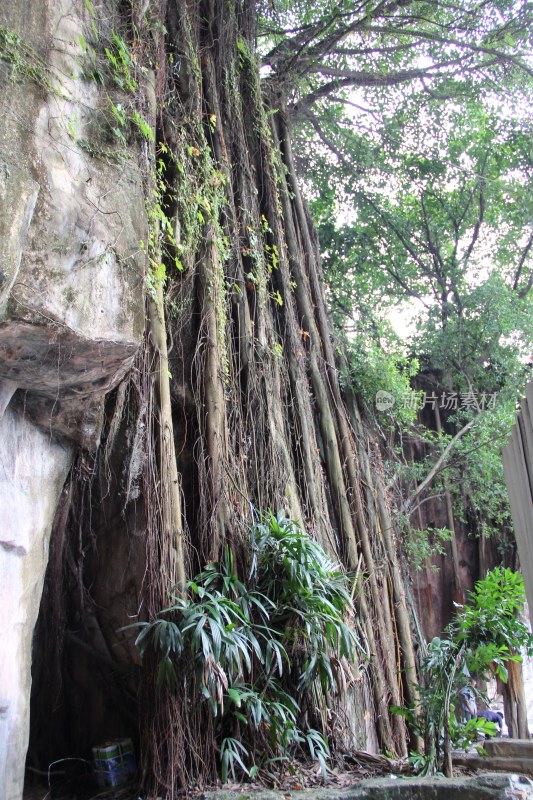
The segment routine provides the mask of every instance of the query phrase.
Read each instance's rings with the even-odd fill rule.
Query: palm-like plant
[[[324,692],[337,688],[338,681],[333,666],[342,657],[353,659],[355,650],[359,645],[355,631],[344,621],[351,608],[351,598],[347,587],[346,576],[317,543],[312,540],[291,520],[283,516],[271,514],[253,530],[253,573],[257,574],[257,586],[261,593],[272,601],[274,608],[270,616],[270,626],[283,633],[283,642],[290,651],[292,670],[298,672],[297,682],[300,689],[305,689],[318,679]]]
[[[304,722],[303,699],[308,691],[317,697],[336,690],[343,681],[342,659],[352,660],[360,646],[354,631],[346,621],[351,613],[351,599],[345,576],[318,545],[293,521],[280,514],[267,513],[251,531],[252,557],[246,578],[238,577],[231,549],[227,548],[223,562],[210,564],[188,584],[186,594],[172,597],[172,602],[152,621],[138,623],[137,646],[142,656],[150,649],[157,656],[157,685],[176,689],[180,680],[191,681],[218,722],[222,779],[241,773],[253,775],[264,760],[284,760],[294,746],[305,746],[323,769],[329,752],[326,738]]]

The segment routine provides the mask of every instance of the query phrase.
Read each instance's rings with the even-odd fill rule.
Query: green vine
[[[165,210],[169,188],[166,176],[167,165],[162,156],[168,153],[168,148],[161,142],[158,149],[158,157],[153,171],[151,183],[151,190],[145,202],[148,221],[148,237],[147,242],[141,242],[141,247],[147,254],[149,267],[146,279],[147,290],[154,300],[159,285],[165,285],[167,278],[167,266],[173,265],[177,271],[183,271],[183,266],[180,256],[182,250],[176,230]]]

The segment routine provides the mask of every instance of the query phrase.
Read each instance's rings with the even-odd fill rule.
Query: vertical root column
[[[227,456],[227,444],[224,385],[222,378],[224,368],[219,357],[223,347],[221,340],[223,332],[219,330],[217,322],[217,304],[224,304],[223,288],[219,286],[221,278],[214,224],[206,225],[205,248],[198,265],[199,295],[202,322],[200,331],[198,359],[200,404],[199,415],[202,436],[205,440],[205,463],[200,465],[201,470],[205,470],[206,482],[210,497],[208,501],[210,520],[203,520],[210,533],[209,538],[202,543],[207,560],[218,559],[225,540],[225,531],[228,514],[227,501],[225,495],[225,468]]]

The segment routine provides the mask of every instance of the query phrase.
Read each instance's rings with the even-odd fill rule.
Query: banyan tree
[[[254,690],[251,676],[260,663],[263,677],[284,670],[278,686],[293,728],[326,737],[333,752],[356,748],[405,755],[410,738],[403,719],[390,706],[417,705],[415,616],[408,598],[378,444],[349,385],[339,379],[344,361],[327,318],[318,242],[297,176],[291,133],[297,118],[328,92],[350,83],[341,76],[299,94],[299,82],[315,51],[309,22],[285,46],[270,42],[270,76],[261,79],[256,39],[259,9],[253,0],[86,1],[69,4],[42,0],[28,11],[22,2],[11,3],[0,30],[0,64],[5,96],[0,175],[10,222],[1,229],[8,261],[0,277],[0,366],[5,477],[2,490],[8,535],[2,554],[14,582],[6,601],[21,680],[6,684],[5,797],[20,797],[20,766],[29,736],[28,765],[41,771],[60,758],[86,757],[95,742],[131,735],[137,748],[147,797],[215,781],[228,740],[242,742],[247,724],[246,753],[266,747],[274,713],[250,726],[250,705],[225,730],[220,711]],[[261,632],[243,646],[234,682],[200,638],[204,623],[196,622],[203,672],[199,679],[188,656],[154,624],[182,608],[193,614],[191,596],[207,599],[217,572],[236,593],[254,574],[269,527],[306,541],[312,564],[336,580],[338,565],[348,580],[328,597],[332,607],[344,596],[338,623],[355,644],[350,659],[331,657],[331,679],[302,681],[289,666],[288,644],[263,644],[274,607],[264,594],[248,595],[247,615],[263,614]],[[325,54],[349,34],[414,3],[388,2],[326,11],[312,32],[321,34]],[[260,567],[267,574],[284,546],[279,538]],[[223,647],[236,624],[218,610]],[[291,642],[294,656],[306,635],[304,615]],[[225,766],[252,766],[238,747]],[[140,632],[150,629],[142,659],[133,642]],[[25,707],[32,661],[32,711]],[[246,614],[224,605],[244,626]],[[417,77],[400,71],[390,82]],[[377,80],[364,72],[351,82]],[[39,616],[32,636],[46,566]]]

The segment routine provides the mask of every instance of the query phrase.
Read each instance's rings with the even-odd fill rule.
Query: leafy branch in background
[[[361,647],[348,621],[352,602],[345,575],[298,525],[280,513],[276,516],[269,512],[251,531],[251,560],[247,577],[240,580],[230,548],[226,548],[224,562],[208,564],[203,571],[187,584],[187,594],[178,597],[152,621],[139,623],[136,644],[142,656],[152,651],[157,659],[157,686],[176,690],[182,681],[188,681],[206,705],[216,725],[223,781],[243,774],[252,777],[263,767],[285,761],[296,748],[305,748],[325,772],[329,752],[326,731],[314,729],[308,722],[346,680],[345,674]],[[305,700],[309,694],[313,699],[312,706]]]
[[[453,4],[411,2],[373,3],[296,3],[284,1],[274,4],[263,2],[260,35],[263,63],[272,71],[272,79],[288,90],[299,87],[292,104],[292,113],[299,118],[315,111],[319,102],[340,95],[345,98],[347,90],[368,88],[377,95],[388,88],[416,86],[419,92],[427,97],[459,96],[488,84],[504,89],[521,76],[532,76],[527,50],[531,41],[531,10],[528,4],[507,1],[481,4],[468,0]]]
[[[409,477],[408,454],[388,465],[398,504],[406,511],[433,494],[450,496],[454,517],[478,535],[505,534],[512,529],[499,453],[512,424],[517,402],[531,373],[530,355],[533,342],[531,315],[533,273],[531,113],[517,100],[520,113],[511,117],[502,88],[492,85],[460,95],[451,89],[446,96],[433,97],[422,90],[366,92],[357,115],[339,100],[320,109],[322,144],[311,150],[302,143],[317,130],[305,120],[296,131],[301,140],[300,168],[306,183],[323,250],[326,283],[335,324],[349,343],[352,380],[391,446],[395,436],[424,443],[429,459],[414,483]],[[437,440],[428,438],[428,414],[421,425],[413,425],[413,396],[397,389],[413,380],[437,399],[441,427]],[[508,87],[515,98],[524,97],[532,79],[524,74]],[[388,391],[395,400],[390,410],[378,411],[375,400],[378,390]],[[402,312],[410,318],[410,325],[398,334],[390,323]],[[420,486],[440,460],[438,472],[420,497]],[[378,384],[371,362],[379,363]],[[370,357],[375,349],[380,359]]]
[[[430,562],[435,555],[445,555],[445,544],[451,539],[452,532],[445,528],[437,528],[431,527],[427,529],[418,529],[410,527],[404,542],[405,553],[411,567],[416,570],[421,570],[426,563]],[[434,565],[433,570],[437,569]]]

